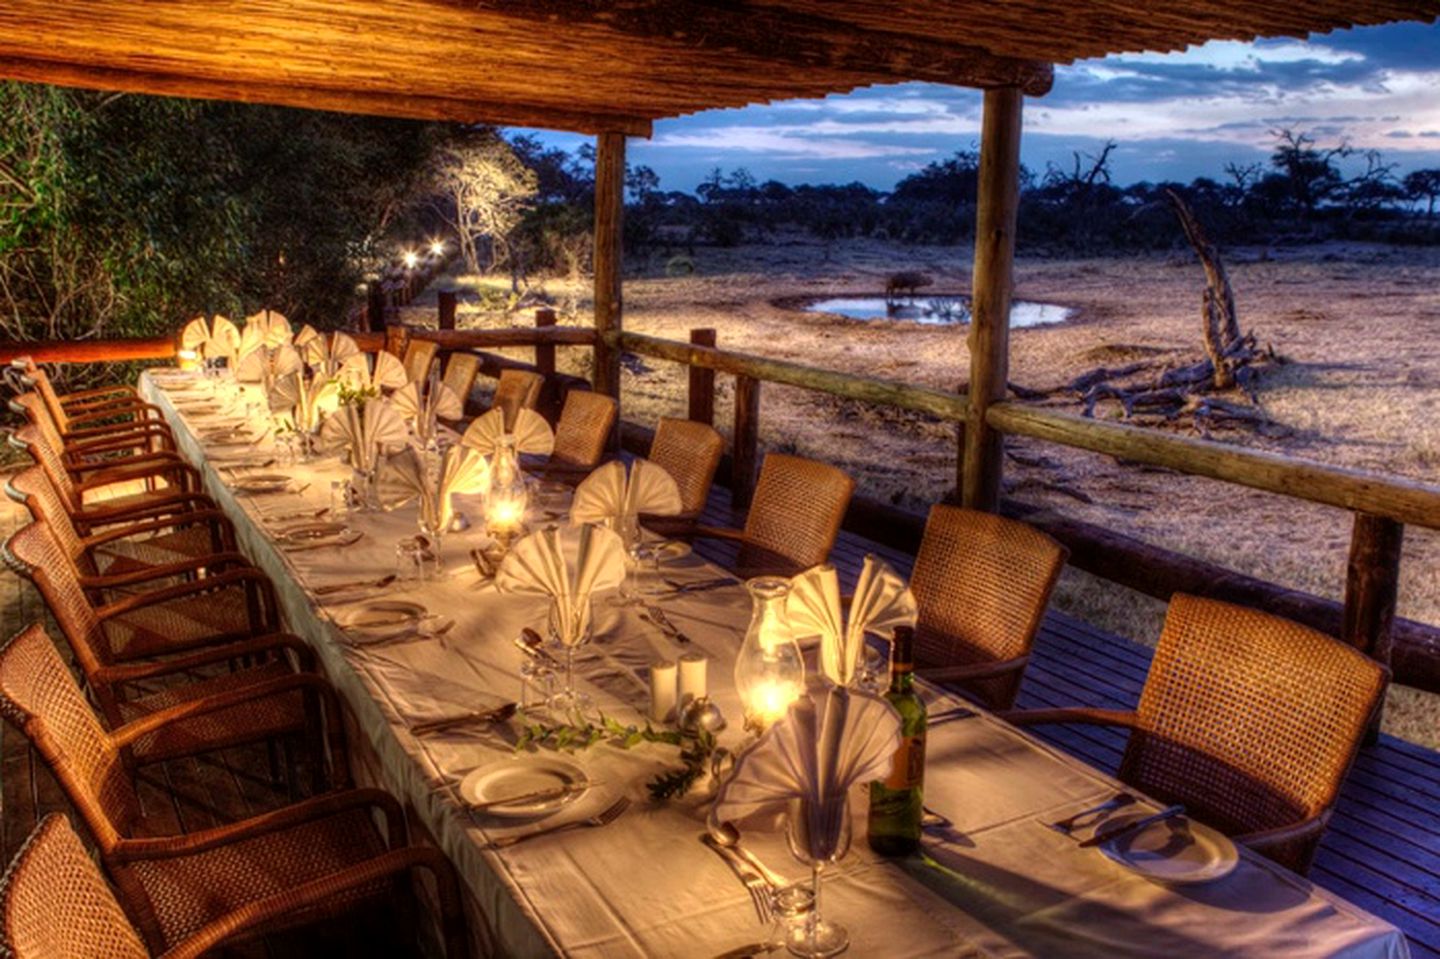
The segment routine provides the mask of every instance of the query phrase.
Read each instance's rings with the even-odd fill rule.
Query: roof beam
[[[863,74],[871,82],[918,80],[981,88],[1018,87],[1025,95],[1042,96],[1053,87],[1053,66],[1048,63],[993,55],[984,49],[898,32],[868,30],[842,21],[747,3],[719,3],[711,0],[439,0],[446,5],[533,21],[606,26],[622,34],[691,47],[709,53],[736,53],[785,64]]]
[[[290,83],[269,83],[169,74],[0,55],[0,78],[86,89],[201,99],[234,101],[410,119],[532,127],[592,134],[611,132],[649,138],[653,125],[649,118],[574,111],[538,104],[481,101],[432,96],[366,92]]]

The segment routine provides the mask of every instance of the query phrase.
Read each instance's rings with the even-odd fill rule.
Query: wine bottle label
[[[887,789],[896,790],[909,789],[920,786],[923,782],[925,755],[925,737],[923,731],[917,735],[902,738],[902,743],[895,755],[891,772],[884,784]]]

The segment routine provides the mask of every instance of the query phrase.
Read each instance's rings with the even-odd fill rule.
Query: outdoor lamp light
[[[788,622],[786,604],[790,590],[790,581],[781,577],[757,577],[747,581],[746,586],[752,598],[752,617],[736,661],[735,680],[744,711],[746,728],[761,731],[785,715],[789,707],[803,692],[805,672],[803,659]]]
[[[444,242],[440,240],[433,240],[430,245],[429,250],[430,254],[434,257],[439,257],[443,255],[446,248]]]
[[[418,265],[419,257],[417,253],[413,251],[405,251],[402,257],[404,265],[408,269],[413,269]]]

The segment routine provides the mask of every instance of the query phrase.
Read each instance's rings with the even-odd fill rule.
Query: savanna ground
[[[1348,244],[1225,251],[1242,326],[1286,360],[1265,373],[1259,399],[1272,423],[1264,429],[1216,432],[1215,439],[1329,463],[1440,483],[1440,250]],[[722,346],[849,372],[955,390],[969,378],[965,327],[930,327],[908,322],[863,322],[791,308],[795,298],[881,293],[888,273],[920,269],[935,277],[933,292],[969,291],[971,250],[958,247],[908,247],[860,241],[824,246],[812,242],[699,250],[693,275],[667,276],[661,258],[627,273],[624,293],[626,329],[684,340],[693,327],[715,327]],[[1014,438],[1008,446],[1007,490],[1020,498],[1291,587],[1338,599],[1342,590],[1351,519],[1346,512],[1202,479],[1122,465],[1107,457]],[[1020,259],[1016,269],[1017,297],[1074,307],[1069,322],[1013,332],[1010,382],[1033,389],[1055,388],[1089,369],[1150,356],[1173,356],[1179,365],[1200,358],[1201,269],[1189,251],[1167,255],[1082,259]],[[762,446],[821,458],[847,469],[865,493],[919,509],[953,489],[956,470],[955,428],[909,413],[766,383],[762,390]],[[1054,604],[1115,633],[1150,642],[1158,634],[1164,604],[1071,569],[1063,579]],[[1399,615],[1440,624],[1440,534],[1407,528]],[[647,359],[628,368],[624,380],[625,418],[651,424],[659,415],[684,415],[686,378],[680,366]],[[1396,687],[1386,708],[1388,731],[1440,748],[1440,698]],[[544,292],[588,324],[589,296],[583,282],[548,280]],[[717,425],[729,424],[733,380],[718,377]],[[513,321],[463,306],[460,325],[498,325]],[[570,350],[560,360],[574,372],[589,373],[589,351]],[[417,302],[410,317],[433,321],[433,296]],[[1080,404],[1062,395],[1052,402],[1077,411]],[[466,278],[461,287],[503,282]]]

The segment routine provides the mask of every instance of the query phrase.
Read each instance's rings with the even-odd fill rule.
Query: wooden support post
[[[408,347],[411,333],[409,327],[400,323],[389,325],[385,328],[385,350],[403,361]]]
[[[753,496],[759,459],[758,449],[761,389],[761,381],[747,376],[737,376],[735,388],[731,489],[733,506],[740,508],[748,507]]]
[[[691,365],[688,369],[688,416],[690,420],[712,425],[714,421],[714,398],[715,370]],[[716,329],[711,328],[690,329],[689,342],[693,345],[714,348],[717,343]]]
[[[384,332],[386,323],[386,296],[382,280],[377,279],[370,281],[367,285],[367,327],[372,332]]]
[[[556,370],[556,350],[553,343],[537,343],[535,347],[535,366],[540,373],[547,378],[554,377]],[[557,319],[554,310],[547,308],[538,308],[535,312],[535,325],[537,329],[543,328],[554,327]]]
[[[596,331],[594,385],[595,391],[620,399],[620,347],[611,337],[622,329],[622,230],[626,140],[623,133],[605,132],[598,136],[595,174],[594,265],[594,319]]]
[[[1348,560],[1341,638],[1383,664],[1390,665],[1391,627],[1395,616],[1404,526],[1396,521],[1356,512]]]
[[[1000,501],[1003,457],[1003,436],[986,422],[988,405],[1005,399],[1008,373],[1008,339],[1016,222],[1019,194],[1019,159],[1023,96],[1017,87],[987,89],[984,94],[969,345],[970,357],[969,403],[959,467],[963,505],[994,512]]]
[[[453,291],[439,291],[437,295],[438,317],[438,329],[443,330],[455,330],[456,324],[457,294]]]

